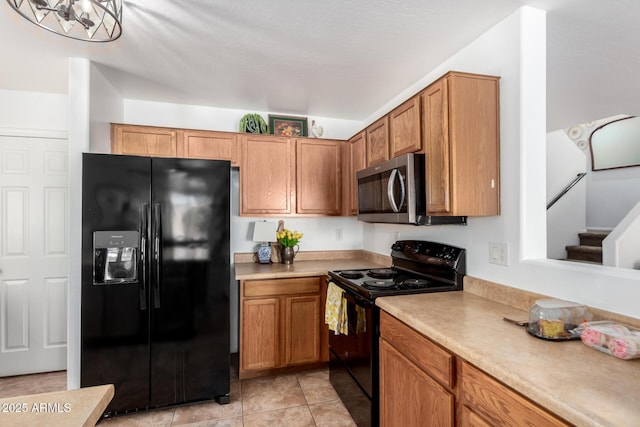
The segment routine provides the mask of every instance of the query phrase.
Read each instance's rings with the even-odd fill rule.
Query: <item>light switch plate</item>
[[[508,244],[495,242],[489,242],[489,262],[493,264],[508,266],[509,265],[508,248]]]

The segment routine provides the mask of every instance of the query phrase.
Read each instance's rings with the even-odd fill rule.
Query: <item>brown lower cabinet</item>
[[[380,315],[380,426],[442,426],[454,426],[455,401],[453,390],[455,385],[453,376],[454,368],[452,355],[394,317],[383,311]]]
[[[380,422],[382,426],[452,426],[454,418],[454,397],[452,393],[436,381],[420,366],[405,356],[386,340],[382,340],[380,344]]]
[[[273,374],[321,363],[328,361],[328,332],[324,323],[324,300],[326,293],[326,285],[323,276],[280,279],[250,280],[241,281],[240,304],[240,345],[239,352],[240,360],[239,375],[240,379]]]
[[[565,427],[571,425],[467,362],[456,356],[389,314],[382,310],[380,320],[380,426],[413,426],[508,427],[528,425],[535,426]]]
[[[481,426],[485,425],[498,426],[544,426],[553,427],[570,425],[516,392],[507,387],[477,368],[467,362],[463,362],[461,375],[462,381],[461,396],[463,411],[467,415],[462,417],[460,426]]]

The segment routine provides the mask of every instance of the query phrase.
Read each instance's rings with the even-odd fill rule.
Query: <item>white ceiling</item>
[[[224,0],[124,0],[123,36],[115,42],[100,44],[82,42],[54,35],[24,20],[5,2],[0,3],[0,89],[67,93],[67,57],[86,57],[98,64],[123,97],[147,100],[357,120],[364,119],[482,33],[525,4],[547,10],[548,42],[548,130],[552,130],[617,114],[637,114],[640,97],[640,49],[636,48],[640,35],[640,2],[633,0],[368,0],[296,0],[239,0],[232,2]]]

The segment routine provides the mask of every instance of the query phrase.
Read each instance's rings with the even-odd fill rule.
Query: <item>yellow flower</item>
[[[279,243],[284,246],[289,247],[296,246],[299,242],[302,237],[303,237],[303,233],[299,233],[297,230],[292,231],[285,228],[284,230],[276,232],[276,237]]]

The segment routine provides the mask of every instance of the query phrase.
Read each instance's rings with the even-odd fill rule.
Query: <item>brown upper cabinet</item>
[[[240,214],[248,216],[281,216],[286,215],[335,216],[342,214],[342,156],[344,141],[317,139],[290,139],[271,136],[249,135],[241,137],[242,162],[240,168]]]
[[[420,106],[420,96],[415,96],[394,109],[389,115],[390,137],[389,143],[390,153],[390,158],[396,157],[403,154],[415,152],[422,149],[421,127]]]
[[[348,152],[345,141],[307,138],[291,139],[268,135],[199,130],[178,129],[132,125],[111,124],[111,153],[160,157],[173,157],[224,160],[229,160],[233,166],[240,166],[240,214],[248,216],[281,216],[286,215],[331,216],[344,215],[347,209],[342,203],[347,200],[346,187],[343,171],[348,170]]]
[[[296,213],[305,214],[341,215],[342,181],[341,177],[342,149],[343,141],[316,139],[296,139]]]
[[[389,159],[389,116],[386,115],[366,128],[366,149],[367,165],[370,166],[384,161]]]
[[[366,132],[362,131],[353,137],[348,142],[348,158],[350,159],[349,166],[348,180],[346,184],[348,195],[348,209],[345,215],[357,215],[358,211],[357,177],[356,175],[357,171],[367,168],[367,163],[366,152],[367,148],[366,143]]]
[[[115,154],[121,154],[160,157],[172,157],[223,160],[229,160],[233,166],[239,166],[238,134],[230,132],[179,129],[133,125],[111,124],[111,152]]]
[[[428,87],[422,94],[422,118],[424,145],[424,151],[426,155],[427,215],[479,216],[500,215],[499,136],[499,77],[450,72]]]
[[[276,215],[291,214],[295,203],[294,183],[295,179],[295,154],[293,142],[290,138],[247,134],[240,137],[240,142],[242,153],[242,163],[240,169],[240,211],[242,215]]]
[[[178,151],[177,134],[178,133],[175,129],[156,127],[111,124],[111,152],[115,154],[138,155],[160,157],[175,157],[179,155]]]
[[[180,132],[183,145],[183,157],[190,158],[210,159],[221,160],[229,160],[233,166],[239,166],[238,143],[238,134],[227,132],[185,130]]]

